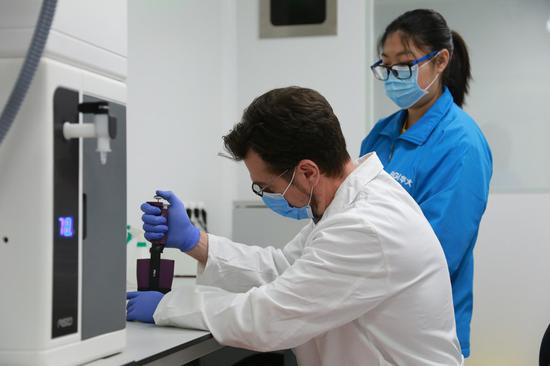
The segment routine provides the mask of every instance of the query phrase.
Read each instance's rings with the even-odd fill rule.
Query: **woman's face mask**
[[[426,88],[421,88],[418,83],[418,78],[419,70],[426,65],[430,63],[428,62],[421,65],[416,64],[410,67],[411,75],[408,79],[400,79],[390,72],[387,80],[384,81],[385,93],[396,105],[402,109],[408,109],[418,102],[422,97],[428,94],[428,90],[435,82],[439,76],[439,72]],[[436,57],[440,53],[436,53],[430,60]]]

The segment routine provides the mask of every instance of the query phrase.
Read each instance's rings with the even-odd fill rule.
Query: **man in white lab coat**
[[[242,119],[224,139],[225,146],[235,159],[244,160],[253,183],[252,188],[274,212],[296,219],[311,219],[309,224],[283,250],[238,244],[224,238],[202,232],[191,224],[181,201],[171,192],[157,192],[171,203],[168,220],[160,216],[158,208],[142,204],[144,228],[150,241],[167,235],[167,246],[176,247],[199,260],[198,287],[177,289],[165,295],[155,292],[134,292],[128,294],[128,319],[153,322],[162,325],[208,329],[220,344],[262,351],[292,348],[300,366],[337,365],[461,365],[463,360],[456,334],[449,276],[444,254],[432,229],[415,202],[401,186],[385,172],[376,154],[367,154],[354,163],[349,157],[339,123],[328,102],[318,93],[310,89],[292,87],[273,90],[255,99],[245,111]]]

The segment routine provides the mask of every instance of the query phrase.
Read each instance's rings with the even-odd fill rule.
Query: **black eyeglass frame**
[[[251,188],[254,194],[255,194],[260,197],[263,197],[265,189],[267,189],[273,182],[276,179],[282,176],[290,170],[291,169],[286,169],[286,170],[276,177],[272,178],[270,182],[263,187],[261,187],[258,183],[254,182],[252,182]]]
[[[433,51],[418,59],[414,60],[407,64],[401,64],[389,66],[383,65],[383,61],[381,59],[374,63],[370,68],[374,76],[378,80],[384,81],[388,80],[390,73],[394,75],[394,77],[400,80],[406,80],[412,77],[412,67],[426,60],[430,60],[437,55],[440,51]],[[400,71],[408,71],[407,77],[400,77]],[[384,73],[375,71],[376,68],[380,68],[385,70],[385,77],[381,76]]]

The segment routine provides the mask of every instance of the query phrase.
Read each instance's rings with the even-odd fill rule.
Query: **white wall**
[[[177,192],[184,201],[204,201],[209,214],[209,229],[214,232],[229,236],[231,228],[229,196],[234,184],[228,180],[234,165],[215,155],[221,148],[221,134],[227,129],[234,103],[230,102],[234,88],[231,83],[234,66],[232,60],[234,38],[225,29],[231,29],[231,6],[216,0],[159,1],[147,0],[133,0],[128,2],[129,13],[128,70],[128,220],[130,224],[141,226],[139,204],[151,198],[157,188],[169,189]]]
[[[548,231],[549,217],[546,208],[550,206],[550,193],[542,194],[528,194],[493,194],[490,198],[489,204],[481,226],[475,254],[475,279],[471,347],[472,357],[466,361],[466,366],[511,366],[538,365],[539,350],[542,337],[550,321],[550,266],[548,265],[550,256],[550,231]]]
[[[244,164],[217,157],[216,152],[223,150],[221,136],[227,133],[240,118],[243,111],[256,96],[276,87],[298,85],[317,89],[328,99],[340,120],[351,157],[358,156],[360,141],[365,134],[368,111],[366,105],[366,60],[372,57],[366,53],[371,49],[367,11],[372,1],[355,0],[338,2],[338,36],[274,39],[259,39],[259,6],[256,0],[223,1],[209,0],[164,1],[132,0],[129,4],[129,24],[128,129],[129,223],[139,224],[139,203],[151,196],[155,188],[162,186],[178,191],[185,201],[205,201],[210,214],[210,232],[231,236],[231,209],[233,200],[255,198],[250,189],[250,180]]]
[[[255,0],[238,0],[237,5],[237,53],[238,107],[241,111],[256,97],[273,88],[295,85],[316,89],[327,98],[339,119],[352,157],[358,157],[360,143],[366,132],[367,111],[366,66],[367,60],[371,58],[367,53],[371,49],[370,36],[367,31],[371,26],[368,20],[367,11],[372,1],[358,0],[338,0],[338,34],[334,36],[304,37],[272,39],[259,39],[259,2]],[[238,173],[238,198],[247,199],[253,198],[247,173],[242,168]]]

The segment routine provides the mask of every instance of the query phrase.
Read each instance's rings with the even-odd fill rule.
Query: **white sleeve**
[[[158,305],[153,316],[156,325],[163,326],[176,326],[193,329],[208,330],[202,314],[202,297],[199,292],[200,286],[183,286],[175,289],[164,295],[161,301]],[[219,291],[224,291],[219,289]]]
[[[178,295],[168,293],[160,304],[154,319],[160,325],[173,325],[187,327],[193,325],[184,315],[194,313],[212,333],[216,340],[222,344],[261,351],[268,351],[296,347],[327,331],[348,323],[374,308],[388,296],[388,272],[377,233],[356,215],[343,214],[332,217],[327,227],[313,237],[311,244],[306,247],[302,256],[277,279],[261,287],[253,288],[245,293],[230,293],[220,289],[204,288],[193,293],[195,308],[166,311],[166,304],[170,303],[169,297]]]
[[[197,284],[218,287],[233,292],[247,292],[250,288],[263,285],[272,281],[290,267],[301,254],[307,236],[314,224],[310,224],[300,231],[282,250],[272,247],[265,248],[237,243],[225,238],[209,234],[208,239],[208,259],[205,267],[199,264],[197,274]]]

